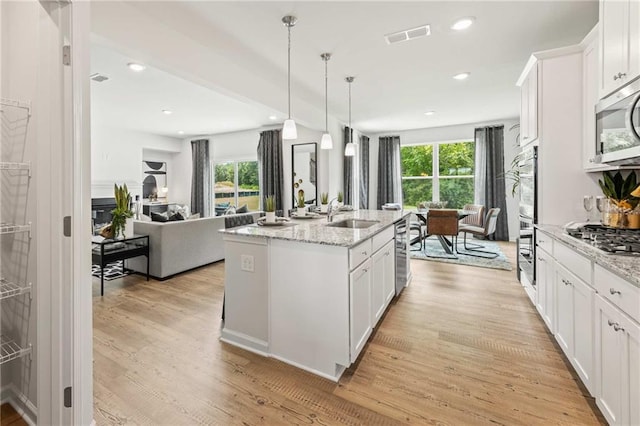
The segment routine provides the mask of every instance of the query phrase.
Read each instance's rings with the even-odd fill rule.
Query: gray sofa
[[[201,266],[224,259],[224,251],[223,234],[218,231],[225,228],[225,217],[252,215],[255,221],[263,212],[252,212],[244,214],[202,218],[180,221],[164,222],[134,221],[134,234],[149,235],[149,271],[151,276],[157,279],[164,279],[176,274]],[[127,260],[127,267],[137,272],[146,273],[146,260],[143,256]]]

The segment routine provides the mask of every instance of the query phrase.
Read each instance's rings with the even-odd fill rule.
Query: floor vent
[[[422,37],[429,36],[431,33],[430,29],[430,25],[424,25],[422,26],[389,34],[385,35],[385,39],[388,44],[392,44],[405,41],[411,40]]]

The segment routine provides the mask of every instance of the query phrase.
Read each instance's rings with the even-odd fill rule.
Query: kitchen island
[[[294,219],[282,226],[264,226],[252,225],[224,230],[225,252],[225,318],[221,334],[221,341],[264,355],[272,357],[326,378],[337,381],[347,367],[356,360],[374,328],[395,294],[395,253],[396,247],[395,224],[407,220],[409,213],[400,211],[359,210],[352,212],[338,212],[329,224],[326,217],[309,219]],[[351,219],[369,221],[366,228],[356,229],[338,227]]]

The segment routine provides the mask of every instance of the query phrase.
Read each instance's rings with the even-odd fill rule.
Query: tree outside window
[[[259,210],[260,206],[260,198],[258,168],[258,161],[231,161],[227,162],[214,164],[214,205],[226,202],[237,207],[247,204],[249,210]]]
[[[447,201],[447,208],[461,208],[466,204],[474,203],[474,142],[457,142],[453,143],[438,143],[401,147],[403,200],[405,209],[414,209],[422,202],[436,202]]]

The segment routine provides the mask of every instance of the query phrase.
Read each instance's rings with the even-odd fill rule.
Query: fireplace
[[[92,198],[91,202],[92,218],[92,227],[95,235],[104,225],[110,223],[112,218],[111,211],[116,208],[116,203],[115,198]]]

